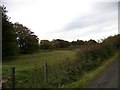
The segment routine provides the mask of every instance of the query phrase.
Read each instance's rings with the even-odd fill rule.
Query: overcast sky
[[[105,38],[111,35],[114,35],[118,33],[118,5],[117,1],[120,1],[118,0],[2,0],[2,4],[6,6],[8,11],[8,16],[12,18],[9,20],[13,22],[18,22],[29,28],[32,31],[38,36],[40,40],[45,39],[51,40],[54,39],[62,39],[70,41],[77,40],[77,39],[84,40],[94,39],[96,40]]]

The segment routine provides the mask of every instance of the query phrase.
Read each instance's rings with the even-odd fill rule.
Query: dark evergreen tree
[[[2,10],[2,56],[4,57],[9,56],[13,56],[17,54],[18,53],[18,49],[16,39],[16,35],[15,30],[12,23],[9,21],[9,17],[6,15],[7,11],[6,12],[6,7],[2,6],[0,6],[0,7]]]

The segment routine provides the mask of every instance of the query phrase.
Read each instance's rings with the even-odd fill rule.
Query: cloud
[[[8,7],[8,16],[10,16],[12,22],[19,22],[31,29],[37,35],[38,35],[41,40],[44,39],[52,40],[53,39],[59,38],[71,41],[72,40],[83,39],[83,40],[92,38],[93,39],[97,39],[102,37],[105,36],[113,35],[113,34],[118,32],[117,29],[118,20],[118,16],[117,11],[118,13],[118,6],[117,8],[118,3],[116,2],[110,2],[113,0],[92,0],[95,1],[94,3],[90,2],[87,1],[89,0],[34,0],[36,1],[30,0],[6,0],[8,1],[3,0],[2,2]],[[117,1],[119,0],[115,0],[113,1]]]
[[[83,16],[81,15],[74,19],[70,22],[65,25],[64,26],[62,29],[55,32],[53,32],[52,36],[49,37],[56,38],[54,37],[59,37],[63,39],[66,39],[70,41],[79,39],[86,40],[93,39],[97,40],[103,38],[105,38],[111,35],[117,34],[118,32],[118,10],[117,3],[115,2],[98,2],[100,3],[95,3],[93,8],[94,8],[92,12],[89,14],[83,15]]]
[[[96,3],[94,8],[97,8],[93,11],[95,12],[88,15],[82,16],[80,16],[69,23],[63,28],[63,31],[67,30],[66,31],[74,30],[76,28],[84,28],[89,27],[93,25],[102,26],[103,28],[106,24],[107,25],[111,23],[112,24],[117,23],[117,18],[118,20],[117,14],[118,10],[117,9],[117,3],[113,2],[115,3],[112,2],[108,3],[109,2],[105,3],[106,2],[102,3],[103,2],[99,3]]]

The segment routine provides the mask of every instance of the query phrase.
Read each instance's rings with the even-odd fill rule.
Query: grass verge
[[[114,61],[115,61],[118,56],[118,53],[117,53],[109,59],[104,61],[107,61],[100,66],[101,67],[96,68],[96,69],[84,74],[84,76],[79,80],[73,83],[69,84],[67,84],[61,87],[62,88],[85,88],[88,83],[99,74],[109,65]]]

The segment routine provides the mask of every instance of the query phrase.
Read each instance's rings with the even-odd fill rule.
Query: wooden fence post
[[[11,88],[14,89],[15,85],[15,67],[12,67],[11,70]]]
[[[47,62],[45,62],[45,82],[49,81],[48,80],[48,71],[47,66]]]

